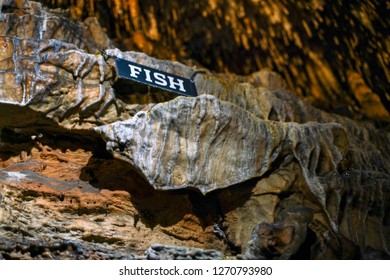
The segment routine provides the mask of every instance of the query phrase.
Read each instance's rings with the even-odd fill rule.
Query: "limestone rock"
[[[155,260],[212,260],[210,259],[218,260],[222,259],[223,255],[219,252],[214,250],[203,250],[195,248],[178,247],[161,245],[162,244],[153,244],[146,252],[146,259]]]
[[[389,140],[389,134],[383,134],[371,127],[358,126],[353,122],[346,119],[334,117],[335,123],[307,123],[277,122],[260,119],[239,107],[208,95],[202,95],[196,98],[180,97],[168,102],[157,105],[147,112],[138,112],[133,119],[95,128],[107,142],[107,149],[116,157],[130,163],[157,189],[197,188],[204,194],[258,177],[264,180],[263,188],[270,188],[264,174],[277,173],[293,163],[298,165],[292,172],[297,175],[296,181],[287,180],[287,185],[282,192],[297,188],[314,204],[322,210],[330,230],[341,233],[345,237],[363,247],[368,246],[387,251],[388,244],[385,207],[375,215],[364,205],[379,204],[382,199],[386,200],[389,192],[388,159],[379,156],[375,149]],[[244,212],[248,206],[252,213],[266,209],[273,217],[278,199],[264,208],[273,199],[267,199],[259,206],[249,206],[250,199],[245,207],[241,207]],[[229,231],[229,238],[240,244],[236,235],[247,241],[249,230],[232,226]],[[352,233],[357,231],[363,235],[371,234],[369,228],[376,228],[380,233],[373,243]],[[362,137],[371,133],[376,135],[376,141],[347,137],[353,130],[360,131]],[[364,182],[352,184],[348,181],[367,176],[375,174],[373,179],[367,186]],[[364,226],[358,229],[355,223],[344,222],[367,215],[371,218],[362,218]],[[370,202],[363,200],[358,207],[355,201],[363,192],[369,192]],[[319,114],[318,119],[322,121],[332,119],[331,115]],[[314,118],[313,110],[309,107],[305,114],[309,117]],[[366,145],[367,149],[360,151],[354,149],[360,145]],[[374,163],[379,168],[375,171],[371,169]],[[277,192],[274,186],[269,192]],[[244,223],[247,227],[254,222]],[[258,192],[267,193],[260,188]],[[381,151],[387,154],[388,150]]]
[[[309,208],[299,208],[288,209],[283,213],[284,219],[281,221],[273,224],[261,223],[254,228],[244,256],[247,259],[289,259],[296,253],[297,253],[300,247],[306,238],[308,224],[312,221],[313,216]]]
[[[342,159],[343,147],[339,150],[334,140],[342,131],[342,127],[335,124],[316,124],[296,125],[292,123],[282,123],[277,125],[270,121],[260,120],[244,110],[227,102],[223,102],[212,96],[202,95],[196,98],[185,98],[179,97],[172,101],[156,105],[148,112],[139,112],[133,119],[123,122],[118,122],[97,128],[107,142],[107,149],[117,157],[126,160],[136,167],[156,189],[176,189],[188,187],[196,188],[205,194],[214,190],[227,187],[253,178],[261,176],[270,170],[276,159],[285,157],[288,153],[293,153],[298,142],[301,146],[297,157],[308,158],[310,153],[320,153],[320,146],[315,141],[328,146],[324,149],[329,151],[330,160],[334,166],[328,167],[334,170]],[[305,162],[306,174],[313,173],[316,166],[310,167]],[[337,131],[335,136],[332,130]]]
[[[224,256],[219,252],[215,250],[204,250],[196,248],[168,246],[154,244],[144,252],[135,252],[127,248],[117,248],[113,251],[95,244],[86,244],[82,245],[71,240],[61,240],[53,242],[41,242],[27,238],[22,240],[15,240],[4,238],[0,238],[0,260],[29,260],[33,259],[38,260],[113,260],[139,260],[143,259],[164,260],[220,260]]]
[[[59,123],[66,128],[81,128],[85,129],[99,121],[108,121],[112,114],[116,121],[122,110],[120,101],[114,99],[114,94],[111,87],[107,85],[112,77],[112,73],[102,57],[85,53],[73,45],[54,40],[39,40],[0,36],[0,42],[5,47],[0,54],[1,60],[1,69],[0,78],[1,82],[0,103],[5,104],[4,117],[0,119],[3,126],[9,126],[7,115],[23,109],[35,118],[27,117],[24,121],[20,120],[19,127],[27,125],[40,115]]]
[[[117,83],[110,59],[106,62],[101,56],[89,55],[76,47],[54,40],[34,40],[3,37],[3,42],[30,51],[27,67],[22,68],[23,57],[13,55],[15,51],[3,53],[4,76],[9,73],[13,79],[4,79],[6,86],[2,96],[2,126],[15,128],[22,133],[39,135],[39,129],[49,129],[61,133],[95,128],[108,142],[108,148],[116,157],[131,163],[156,189],[198,188],[204,194],[255,178],[261,179],[255,192],[261,194],[233,208],[225,206],[233,200],[223,193],[218,200],[223,203],[222,213],[229,225],[221,242],[243,248],[248,240],[253,227],[261,221],[272,223],[279,210],[277,205],[299,204],[298,200],[281,199],[274,195],[265,196],[261,188],[270,189],[268,178],[287,167],[290,173],[286,176],[297,180],[286,179],[286,186],[277,192],[299,192],[319,214],[312,224],[319,222],[320,227],[313,229],[321,239],[328,230],[334,231],[363,248],[368,246],[387,252],[386,205],[376,215],[367,208],[368,201],[362,201],[361,206],[356,206],[355,198],[363,192],[359,189],[367,183],[349,183],[376,174],[364,189],[375,204],[388,196],[388,185],[389,151],[383,148],[379,154],[379,148],[389,141],[389,134],[375,129],[371,124],[359,124],[345,118],[325,113],[310,106],[286,90],[271,90],[230,79],[223,75],[201,74],[195,80],[200,96],[194,99],[174,96],[154,91],[145,95],[124,95]],[[140,53],[131,52],[123,53],[116,49],[105,51],[111,56],[116,56],[189,77],[195,70],[182,64],[157,60]],[[178,238],[190,239],[193,226],[198,227],[203,222],[191,215],[175,226],[161,226],[157,235],[164,234]],[[361,216],[369,216],[359,234],[373,236],[366,240],[356,235],[355,213]],[[205,232],[194,237],[195,245],[211,240],[209,244],[219,244],[215,236],[210,239],[210,232]],[[19,81],[15,65],[22,69],[24,80]],[[206,217],[207,228],[213,228],[213,218]],[[42,65],[49,69],[41,75],[36,74]],[[185,209],[191,208],[191,202],[187,200],[183,204]],[[247,219],[251,215],[260,215],[259,220]],[[18,118],[11,120],[6,116],[17,113]],[[36,87],[28,86],[31,79],[35,82]],[[226,167],[215,173],[221,163]],[[367,229],[374,227],[379,229],[373,233]],[[38,132],[28,127],[36,124]],[[92,141],[96,141],[96,134],[90,134]],[[219,215],[216,210],[211,216],[215,218]],[[101,122],[111,122],[105,126],[100,126]],[[162,157],[156,157],[156,152],[161,153]],[[377,190],[384,195],[376,196]],[[250,193],[244,191],[243,198]]]
[[[164,2],[155,0],[147,1],[132,0],[131,5],[113,0],[105,1],[86,1],[70,4],[70,8],[77,9],[79,15],[90,15],[92,10],[109,31],[111,36],[121,42],[123,48],[135,49],[163,59],[177,60],[190,58],[196,60],[209,69],[218,72],[230,72],[245,75],[267,68],[280,73],[293,91],[319,107],[353,117],[356,112],[365,114],[367,110],[361,110],[348,83],[348,69],[352,70],[360,75],[370,90],[373,99],[380,97],[381,104],[390,112],[390,84],[388,67],[389,57],[389,45],[388,30],[390,22],[388,15],[389,7],[386,1],[374,1],[366,0],[345,2],[340,0],[328,2],[321,0],[300,1],[270,0],[255,1],[251,0],[214,0],[201,3],[193,2],[189,5],[183,6],[181,1]],[[40,0],[55,7],[64,7],[68,3],[61,0]],[[140,44],[128,44],[135,36]],[[377,110],[371,110],[368,116],[373,117],[372,112]],[[101,8],[108,6],[112,9]]]
[[[280,167],[272,172],[269,176],[265,176],[259,180],[255,180],[255,186],[250,185],[245,188],[230,187],[221,192],[218,197],[224,216],[222,227],[225,227],[226,239],[233,244],[243,250],[250,239],[251,234],[254,228],[260,223],[273,223],[276,219],[279,206],[283,200],[278,197],[286,193],[290,193],[294,187],[294,183],[298,178],[299,168],[295,163],[291,163],[284,167]]]
[[[91,246],[85,247],[70,240],[62,240],[50,243],[51,242],[41,242],[39,241],[26,239],[20,240],[0,238],[0,260],[29,260],[33,259],[38,260],[83,260],[87,259],[100,260],[121,259],[126,260],[132,260],[138,258],[131,253],[127,253],[123,250],[110,251],[103,248],[99,248],[99,246]]]
[[[191,202],[187,194],[155,193],[143,180],[139,180],[131,169],[117,161],[92,156],[93,151],[88,149],[72,149],[72,143],[80,143],[73,141],[67,143],[60,139],[50,143],[53,136],[45,135],[41,141],[49,141],[48,145],[39,145],[28,148],[28,143],[20,147],[24,152],[1,162],[0,177],[0,192],[1,196],[0,211],[0,237],[10,240],[28,239],[28,246],[37,246],[43,242],[42,248],[53,246],[53,250],[67,239],[88,250],[102,250],[108,253],[107,258],[119,258],[115,251],[142,256],[144,251],[154,243],[160,242],[172,245],[224,250],[224,245],[212,232],[211,226],[202,227],[201,221],[193,212]],[[12,258],[21,258],[17,243],[12,245]],[[71,253],[63,258],[91,258],[95,254],[91,252],[86,257]],[[52,148],[56,145],[68,147],[68,151]],[[36,255],[36,258],[50,258]],[[1,151],[2,157],[7,153]],[[1,137],[4,139],[4,130]]]
[[[0,21],[0,33],[2,36],[17,37],[23,39],[34,39],[38,40],[51,39],[56,39],[67,43],[76,45],[79,48],[93,54],[100,52],[100,49],[111,48],[114,46],[100,25],[96,18],[89,18],[85,20],[84,24],[72,21],[64,14],[48,9],[40,3],[32,1],[24,1],[23,10],[17,9],[9,11],[3,12],[3,17]]]
[[[88,20],[81,25],[62,19],[66,14],[38,8],[39,4],[30,3],[20,14],[9,8],[3,9],[5,21],[0,21],[0,121],[0,252],[3,258],[203,258],[236,257],[246,252],[252,258],[302,258],[325,259],[348,258],[388,258],[390,254],[389,226],[390,166],[390,134],[371,121],[358,122],[316,109],[291,92],[279,76],[268,71],[259,71],[248,76],[237,76],[232,74],[198,73],[194,79],[199,94],[197,98],[178,97],[174,94],[118,79],[114,63],[115,56],[188,78],[203,67],[153,58],[143,53],[114,49],[94,20]],[[307,81],[307,75],[325,88],[339,92],[333,68],[317,54],[307,50],[312,67],[302,74],[302,81]],[[378,105],[379,99],[371,98],[373,82],[364,82],[368,75],[352,72],[348,81],[358,101],[369,100]],[[153,43],[160,35],[153,27],[145,38],[147,47],[152,53],[157,49]],[[96,47],[105,47],[106,58],[96,52]],[[69,13],[83,17],[76,8]],[[268,57],[280,64],[280,56]],[[87,33],[85,26],[100,31]],[[301,64],[293,59],[291,69]],[[317,97],[322,95],[307,83]],[[141,15],[134,5],[133,16]],[[200,10],[210,11],[207,3]],[[294,77],[300,76],[300,72],[294,69]],[[308,218],[305,208],[314,216]],[[277,245],[266,246],[268,241]]]

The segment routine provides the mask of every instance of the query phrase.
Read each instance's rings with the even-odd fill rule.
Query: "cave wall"
[[[345,115],[358,117],[367,117],[382,120],[388,120],[390,107],[389,82],[389,16],[389,5],[384,1],[337,1],[315,0],[306,1],[270,0],[257,1],[253,0],[235,1],[225,0],[195,1],[161,1],[157,0],[139,1],[117,1],[111,0],[101,1],[46,0],[42,2],[54,7],[69,8],[70,15],[77,20],[90,16],[97,16],[111,38],[115,39],[122,49],[136,49],[157,57],[181,60],[194,59],[209,69],[219,72],[231,72],[245,75],[266,68],[276,71],[282,75],[292,90],[316,106]]]
[[[184,77],[190,77],[202,67],[198,62],[187,60],[191,57],[185,48],[177,50],[173,44],[180,39],[178,35],[169,48],[164,44],[165,37],[152,38],[151,32],[133,32],[128,39],[115,36],[115,28],[101,27],[94,18],[81,19],[98,11],[97,6],[84,13],[89,4],[80,3],[66,11],[48,9],[36,2],[26,2],[21,6],[3,6],[0,23],[0,258],[11,259],[102,259],[135,258],[206,259],[210,258],[283,259],[309,258],[316,259],[382,259],[390,256],[389,224],[390,166],[389,133],[376,122],[386,111],[358,72],[352,72],[349,80],[366,102],[352,117],[364,114],[373,120],[361,122],[316,108],[290,90],[286,81],[276,73],[263,69],[246,76],[230,73],[215,73],[213,68],[195,76],[193,81],[199,93],[197,97],[181,97],[169,92],[136,84],[127,84],[119,78],[114,59],[120,58]],[[140,3],[132,0],[133,15],[139,15],[137,22],[142,22]],[[105,32],[114,38],[122,50],[116,48]],[[211,9],[218,12],[218,2],[209,2]],[[227,10],[223,10],[227,21],[232,21]],[[329,85],[324,71],[321,81]],[[125,51],[127,47],[144,52]],[[236,63],[234,54],[229,62]],[[153,56],[169,58],[163,61]]]

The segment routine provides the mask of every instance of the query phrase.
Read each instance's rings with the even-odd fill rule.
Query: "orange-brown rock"
[[[356,72],[368,87],[373,100],[378,98],[388,113],[390,109],[389,43],[388,32],[390,21],[388,15],[390,7],[385,1],[326,1],[312,0],[303,2],[298,0],[264,0],[260,1],[246,0],[231,0],[189,1],[185,6],[179,1],[141,1],[137,0],[119,1],[114,0],[77,2],[58,0],[40,0],[54,7],[75,8],[79,10],[80,19],[91,15],[91,10],[123,47],[130,47],[157,57],[167,59],[195,59],[207,68],[220,72],[232,72],[246,75],[264,68],[268,68],[281,74],[290,88],[295,92],[317,106],[345,115],[352,116],[357,112],[371,118],[376,117],[376,108],[365,108],[361,109],[348,82],[348,69]],[[140,37],[136,44],[126,39]],[[381,113],[379,120],[383,119]]]
[[[108,250],[131,248],[133,253],[142,257],[144,251],[154,243],[158,243],[223,250],[224,246],[212,232],[212,228],[208,229],[202,227],[200,219],[195,216],[187,193],[177,194],[155,192],[141,180],[135,179],[134,173],[127,167],[112,159],[95,159],[91,152],[81,148],[64,150],[37,143],[30,151],[21,151],[20,155],[3,160],[0,175],[1,194],[0,215],[1,224],[0,230],[2,238],[40,240],[50,243],[66,240],[73,240],[82,246],[97,245]]]
[[[356,72],[352,71],[348,71],[347,75],[349,86],[352,92],[359,103],[361,110],[362,114],[366,117],[377,120],[389,121],[390,117],[390,113],[386,109],[383,104],[379,96],[372,91],[367,85],[361,75]]]
[[[160,60],[139,52],[107,49],[101,54],[96,54],[96,47],[100,44],[106,48],[107,39],[93,20],[81,25],[60,19],[66,14],[38,8],[39,4],[28,3],[20,15],[10,6],[3,7],[3,20],[0,25],[0,191],[0,258],[13,259],[64,258],[88,259],[127,258],[221,258],[222,254],[234,258],[302,258],[325,259],[350,258],[389,258],[389,226],[390,166],[390,134],[377,123],[369,122],[367,116],[384,121],[386,104],[380,83],[372,88],[380,75],[369,82],[366,75],[352,67],[344,67],[301,45],[309,59],[306,64],[291,58],[292,77],[301,77],[314,99],[335,102],[340,91],[338,69],[350,69],[348,84],[360,106],[357,110],[366,115],[363,122],[325,112],[311,106],[290,91],[291,77],[286,82],[277,74],[263,69],[250,75],[214,74],[195,63],[190,66],[168,60]],[[117,57],[188,78],[199,70],[206,70],[193,79],[199,95],[194,98],[178,97],[174,94],[117,78],[114,61]],[[238,23],[244,22],[247,30],[251,22],[246,19],[245,3],[229,2],[225,11],[219,11],[222,0],[217,0],[212,7],[207,3],[198,5],[193,11],[202,10],[204,18],[220,13],[224,18],[220,25],[234,27],[231,40],[241,42],[244,49],[250,50],[253,43]],[[154,51],[159,49],[153,42],[160,39],[164,47],[166,37],[161,33],[168,24],[162,20],[161,28],[153,23],[146,32],[133,37],[132,44]],[[288,29],[289,18],[278,12],[281,6],[295,4],[271,4],[265,1],[261,11],[277,26],[282,25]],[[141,2],[133,1],[129,11],[134,29],[146,27]],[[210,56],[221,70],[227,66],[223,56]],[[180,57],[186,41],[176,36],[180,51],[173,47],[174,54]],[[230,46],[222,38],[210,36],[210,42],[221,39],[222,47],[214,46],[218,52]],[[83,6],[69,11],[75,17],[84,18]],[[272,53],[267,59],[283,64],[282,56]],[[378,108],[377,114],[369,115],[370,105]],[[84,28],[87,24],[97,32],[88,33]],[[298,34],[293,36],[293,42],[302,43]],[[373,92],[378,93],[382,100],[370,97]],[[155,19],[154,11],[150,11],[150,23]],[[231,66],[239,65],[231,55]],[[230,13],[238,10],[240,17]]]

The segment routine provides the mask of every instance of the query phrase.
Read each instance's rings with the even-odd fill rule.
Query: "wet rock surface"
[[[4,9],[0,25],[0,254],[3,259],[198,259],[242,258],[247,259],[321,259],[390,258],[389,200],[390,192],[390,134],[372,121],[359,122],[317,109],[289,91],[283,79],[275,73],[264,70],[245,76],[212,73],[206,69],[151,57],[144,53],[116,50],[92,18],[82,24],[65,19],[65,14],[49,10],[36,3],[27,2],[21,14],[10,8]],[[190,98],[122,80],[116,75],[115,56],[187,78],[199,70],[206,70],[194,78],[199,96]],[[358,99],[377,105],[379,101],[357,73],[351,71],[348,77],[358,93]],[[372,111],[367,104],[365,115],[369,116]],[[96,53],[98,48],[105,48],[104,54]]]

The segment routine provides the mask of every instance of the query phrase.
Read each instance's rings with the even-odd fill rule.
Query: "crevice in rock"
[[[311,253],[312,247],[315,243],[317,239],[317,238],[314,232],[309,228],[307,230],[307,235],[304,242],[302,244],[299,249],[291,258],[293,260],[308,260],[312,259]]]

